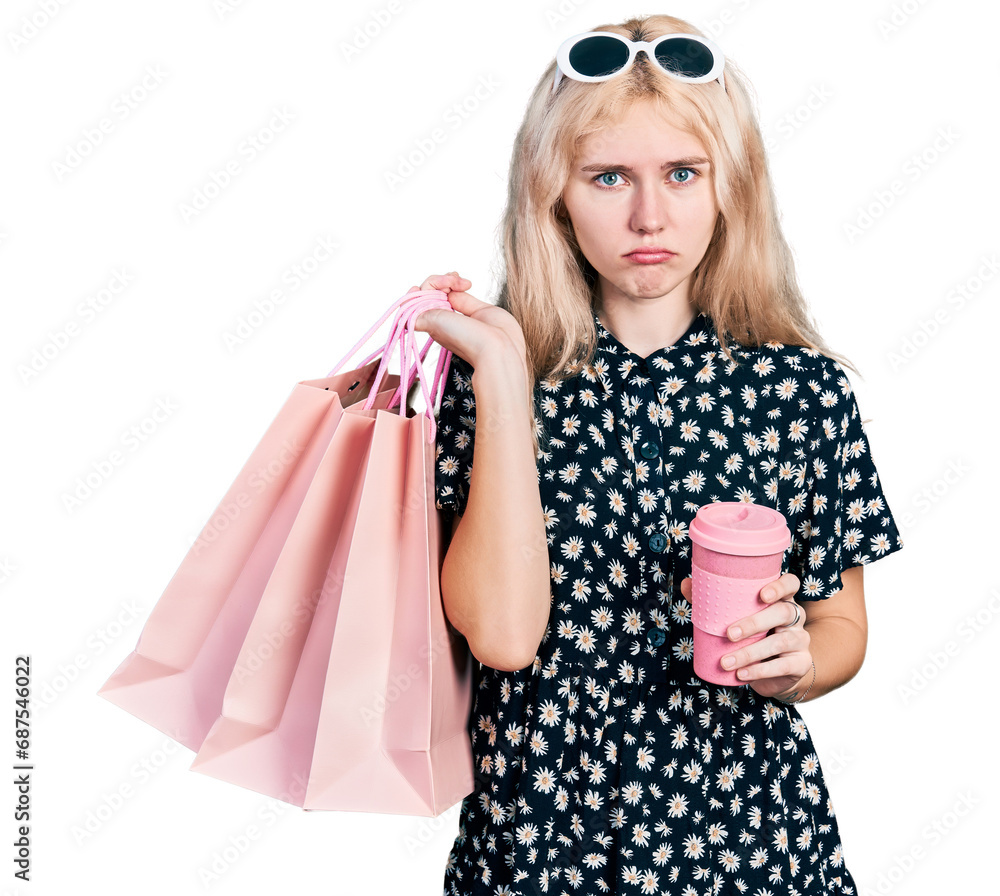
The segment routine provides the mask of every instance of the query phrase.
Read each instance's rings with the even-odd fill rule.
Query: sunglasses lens
[[[710,49],[700,42],[685,38],[671,38],[660,43],[655,50],[656,59],[665,68],[679,75],[690,77],[704,77],[710,73],[714,64],[714,56]]]
[[[600,36],[591,36],[577,42],[569,51],[569,60],[574,70],[585,77],[595,77],[611,74],[621,69],[629,60],[629,47],[619,39]]]

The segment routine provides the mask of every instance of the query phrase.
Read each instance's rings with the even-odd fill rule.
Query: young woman
[[[855,894],[858,888],[846,866],[833,807],[809,733],[795,705],[842,686],[860,670],[867,644],[862,567],[903,547],[881,487],[848,376],[811,324],[780,228],[761,135],[741,72],[683,19],[652,15],[567,39],[535,89],[515,143],[503,233],[505,276],[496,305],[477,300],[457,272],[427,277],[421,287],[445,290],[455,311],[425,311],[417,326],[454,353],[438,427],[437,507],[452,514],[441,585],[446,611],[478,660],[469,729],[476,763],[477,787],[461,804],[460,829],[445,869],[445,894],[646,893]],[[756,502],[783,512],[793,536],[780,578],[761,592],[768,606],[729,629],[733,642],[762,631],[767,637],[731,654],[745,687],[706,684],[693,673],[689,525],[699,507],[713,501]]]

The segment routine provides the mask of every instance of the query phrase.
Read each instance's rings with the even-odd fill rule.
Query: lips
[[[627,254],[626,257],[641,255],[672,255],[677,254],[663,247],[641,247]]]
[[[652,264],[664,262],[674,257],[676,253],[670,252],[669,250],[651,247],[643,247],[623,256],[639,264]]]

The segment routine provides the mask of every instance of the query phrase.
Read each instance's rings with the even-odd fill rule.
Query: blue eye
[[[621,176],[618,172],[610,171],[598,175],[594,180],[597,181],[602,178],[610,176],[617,177]],[[605,188],[610,188],[605,184],[599,184],[597,185],[602,186]]]
[[[676,174],[681,174],[684,176],[679,180],[671,180],[675,185],[682,186],[693,183],[701,175],[697,169],[688,167],[681,167],[672,170],[670,173],[671,178]],[[621,172],[610,170],[599,174],[592,179],[595,184],[601,189],[606,190],[615,190],[620,184],[609,185],[601,182],[603,178],[612,177],[621,177]]]

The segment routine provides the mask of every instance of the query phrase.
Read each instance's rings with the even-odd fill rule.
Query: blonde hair
[[[725,92],[717,81],[690,85],[668,75],[641,54],[626,73],[600,82],[580,82],[563,77],[554,96],[550,91],[556,64],[554,59],[535,86],[514,143],[509,172],[507,201],[501,224],[502,257],[497,305],[512,314],[523,331],[532,392],[539,378],[558,382],[591,363],[598,340],[593,318],[597,289],[596,273],[581,252],[561,200],[580,140],[615,124],[622,114],[638,101],[651,102],[653,110],[702,141],[710,161],[719,213],[711,241],[691,280],[690,299],[695,308],[712,317],[724,355],[733,362],[726,337],[746,347],[772,342],[807,347],[857,372],[851,362],[828,347],[812,321],[797,282],[792,254],[782,232],[763,140],[743,72],[727,57],[724,70]],[[650,40],[664,33],[682,32],[707,36],[682,19],[656,14],[592,29],[615,32],[634,40]],[[538,453],[538,432],[533,435]]]

